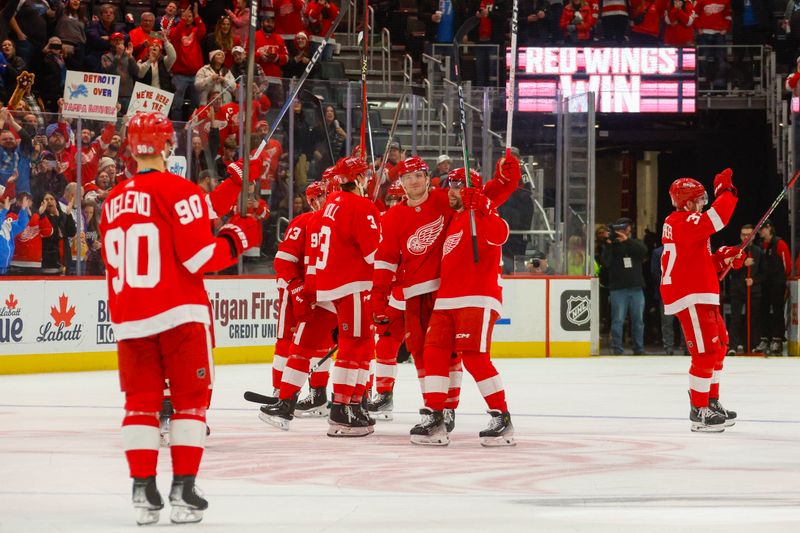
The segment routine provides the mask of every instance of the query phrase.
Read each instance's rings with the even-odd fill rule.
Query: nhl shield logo
[[[590,291],[586,290],[565,290],[561,296],[561,326],[564,331],[588,331],[590,327],[591,315],[591,300]]]

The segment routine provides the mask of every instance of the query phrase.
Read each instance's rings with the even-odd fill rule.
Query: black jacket
[[[608,284],[610,290],[645,287],[642,265],[647,255],[647,246],[640,240],[631,238],[623,242],[616,242],[604,245],[601,254],[601,264],[608,269]]]
[[[752,257],[753,263],[749,268],[750,277],[754,280],[751,288],[751,297],[758,296],[761,294],[761,289],[765,274],[764,265],[762,259],[762,250],[756,245],[751,244],[748,248],[748,257]],[[730,294],[742,297],[746,296],[746,285],[745,280],[748,276],[748,267],[744,266],[739,269],[731,269],[728,277]]]

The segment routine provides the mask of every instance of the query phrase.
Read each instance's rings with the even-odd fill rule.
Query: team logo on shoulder
[[[444,216],[440,214],[440,217],[433,221],[418,228],[409,238],[407,242],[407,248],[410,253],[416,255],[423,255],[427,250],[436,240],[444,228]]]
[[[451,252],[459,243],[463,235],[463,229],[457,233],[447,237],[444,243],[443,250],[443,256],[445,256]]]

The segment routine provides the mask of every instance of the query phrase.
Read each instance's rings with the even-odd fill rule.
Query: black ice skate
[[[170,398],[164,398],[162,402],[162,407],[159,418],[160,443],[161,447],[169,447],[170,443],[169,436],[169,429],[171,417],[174,413],[174,410]]]
[[[773,338],[769,346],[769,354],[775,356],[779,356],[783,355],[783,346],[782,339],[777,338]]]
[[[725,417],[724,427],[730,427],[736,424],[737,413],[734,411],[728,410],[723,407],[717,398],[709,398],[709,408],[713,411],[720,413]]]
[[[367,406],[369,414],[376,419],[388,421],[393,420],[393,392],[380,393],[376,393],[371,400],[368,401]]]
[[[329,428],[327,435],[331,437],[361,437],[369,435],[372,431],[369,425],[368,421],[358,416],[356,412],[356,408],[361,408],[357,405],[347,404],[333,403],[329,415]]]
[[[719,412],[715,411],[708,407],[696,407],[692,404],[690,412],[691,432],[723,432],[725,429],[725,424],[726,420],[725,415]]]
[[[444,408],[443,415],[446,431],[449,434],[454,430],[455,426],[455,413],[454,409]]]
[[[279,400],[275,405],[264,405],[260,407],[259,419],[273,426],[285,431],[289,431],[289,423],[294,417],[295,406],[296,406],[298,394],[294,394],[291,398],[284,400]]]
[[[308,395],[296,403],[295,414],[298,418],[309,418],[328,417],[330,410],[328,403],[327,391],[324,386],[319,388],[311,388]]]
[[[146,525],[158,522],[160,513],[159,512],[164,506],[162,498],[157,488],[155,476],[144,478],[134,478],[132,497],[133,505],[137,510],[137,516],[136,521],[138,525]]]
[[[174,476],[169,498],[172,508],[170,516],[171,522],[177,524],[200,522],[202,520],[203,512],[208,506],[207,500],[203,497],[202,492],[195,486],[195,476],[192,475]]]
[[[367,422],[367,426],[370,434],[374,432],[374,427],[376,423],[376,419],[372,417],[368,411],[367,407],[366,394],[363,401],[358,404],[352,404],[353,411],[356,417]]]
[[[512,446],[517,445],[513,437],[514,430],[509,413],[496,410],[489,410],[488,413],[491,417],[489,425],[486,429],[480,431],[479,435],[482,446],[487,447]]]
[[[428,408],[422,408],[419,412],[422,417],[420,423],[415,426],[410,430],[411,442],[415,444],[433,446],[446,446],[450,442],[447,433],[444,420],[444,416],[442,411],[434,411]]]

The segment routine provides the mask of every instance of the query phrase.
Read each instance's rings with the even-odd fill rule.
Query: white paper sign
[[[132,116],[136,111],[155,112],[159,112],[168,116],[175,94],[161,90],[140,82],[136,82],[126,116]]]
[[[167,159],[166,164],[166,170],[169,172],[180,176],[186,178],[187,168],[187,159],[183,156],[172,155]]]
[[[73,71],[67,71],[63,98],[64,102],[63,113],[65,117],[89,119],[108,121],[117,121],[117,111],[116,107],[118,99],[120,77],[116,75],[102,74]]]

